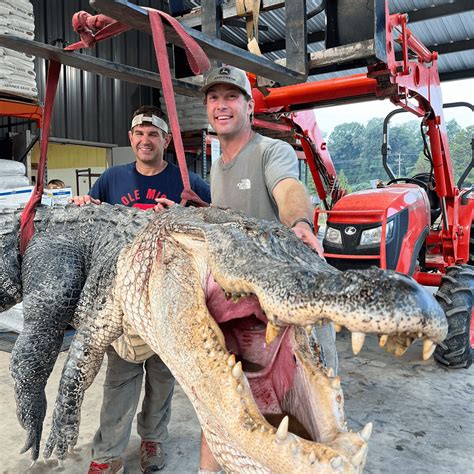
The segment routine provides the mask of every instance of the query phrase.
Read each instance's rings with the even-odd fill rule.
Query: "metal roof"
[[[439,59],[438,63],[441,79],[446,80],[474,77],[474,0],[389,0],[390,13],[408,13],[409,19],[409,27],[413,32],[428,48],[439,52]],[[285,38],[285,8],[274,10],[261,12],[259,21],[262,28],[259,33],[259,43],[263,51],[277,41]],[[246,41],[245,27],[228,26],[224,24],[222,31],[222,39],[245,49]],[[325,30],[325,11],[307,21],[308,36]],[[286,54],[284,50],[263,53],[266,58],[274,60],[284,58]],[[324,41],[308,42],[308,51],[313,52],[325,49]],[[325,79],[346,74],[348,71],[312,76],[309,79]],[[186,9],[190,10],[201,5],[201,1],[191,0],[184,0],[183,4]],[[306,9],[309,13],[321,4],[321,0],[307,0]],[[362,71],[356,68],[353,72]],[[171,8],[174,2],[170,0]]]

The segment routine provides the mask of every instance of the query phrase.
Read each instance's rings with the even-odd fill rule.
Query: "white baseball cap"
[[[150,125],[150,124],[156,127],[161,129],[165,134],[169,134],[169,128],[165,121],[159,117],[155,115],[147,116],[149,115],[139,114],[132,119],[131,125],[131,129],[138,125],[148,122],[147,124]]]

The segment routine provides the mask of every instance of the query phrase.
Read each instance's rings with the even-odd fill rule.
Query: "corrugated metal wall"
[[[63,67],[56,99],[51,131],[51,136],[61,138],[107,143],[113,143],[123,146],[128,145],[127,132],[129,128],[129,120],[133,111],[141,105],[153,103],[159,106],[159,90],[107,78],[69,67]],[[79,38],[70,25],[73,14],[81,9],[95,14],[87,0],[31,0],[35,11],[35,37],[37,41],[61,47],[76,42]],[[150,35],[136,31],[129,31],[116,38],[107,40],[90,50],[82,50],[82,54],[89,54],[109,60],[153,71],[157,69]],[[46,64],[44,60],[36,59],[37,78],[40,100],[43,100],[46,74]],[[141,0],[133,3],[163,10],[166,6],[162,0]],[[0,124],[15,123],[15,119],[2,118]],[[22,131],[25,125],[10,128],[11,131]],[[0,134],[4,136],[8,129],[2,126]]]

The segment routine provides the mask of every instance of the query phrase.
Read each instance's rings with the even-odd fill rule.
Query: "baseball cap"
[[[148,122],[147,125],[152,125],[164,131],[167,135],[169,132],[168,126],[164,120],[159,117],[155,115],[148,116],[143,114],[139,114],[132,119],[131,125],[131,129],[138,125]]]
[[[214,85],[224,83],[232,85],[240,89],[248,98],[252,98],[252,88],[245,72],[242,70],[232,66],[222,66],[211,71],[206,78],[203,86],[200,91],[206,94],[208,89]]]

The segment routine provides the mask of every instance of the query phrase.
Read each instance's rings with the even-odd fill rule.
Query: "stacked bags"
[[[17,161],[5,159],[0,159],[0,190],[12,189],[14,188],[27,186],[29,185],[29,181],[25,174],[26,171],[23,163]]]
[[[0,95],[14,96],[34,100],[38,100],[38,93],[34,68],[34,56],[29,55],[6,48],[0,47]],[[28,0],[0,0],[0,34],[12,35],[21,38],[32,40],[34,39],[34,23],[33,6]]]

